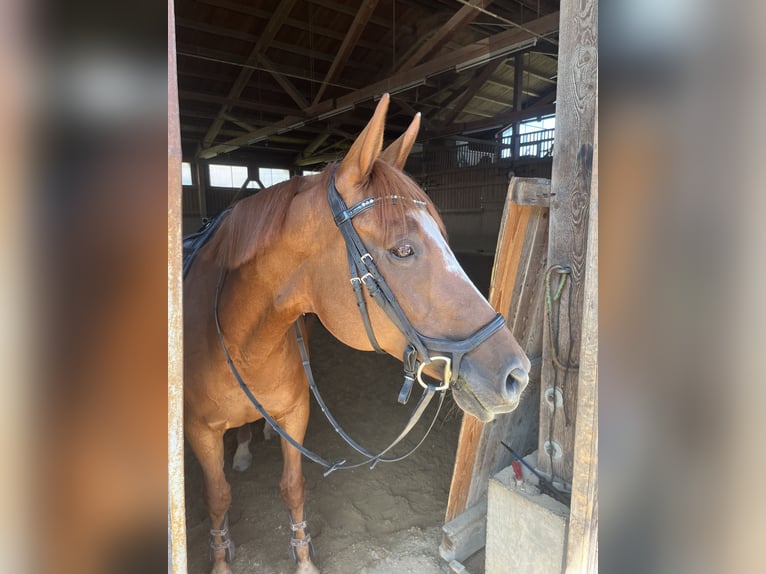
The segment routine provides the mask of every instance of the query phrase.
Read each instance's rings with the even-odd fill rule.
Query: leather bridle
[[[382,309],[408,341],[403,357],[405,379],[398,401],[403,404],[407,402],[415,379],[424,389],[430,385],[421,379],[424,366],[436,360],[444,362],[444,379],[442,385],[433,389],[439,391],[445,390],[458,379],[461,360],[465,354],[473,350],[505,325],[504,317],[499,313],[488,323],[469,336],[461,340],[457,340],[428,337],[420,333],[409,321],[351,222],[355,217],[368,210],[381,201],[407,201],[398,196],[389,196],[377,199],[369,197],[348,208],[336,188],[334,173],[327,190],[328,201],[336,225],[340,231],[346,245],[352,285],[365,329],[371,345],[378,353],[383,352],[374,334],[362,288],[363,283],[372,298]],[[420,207],[426,208],[424,202],[414,202]]]
[[[424,336],[410,323],[380,272],[353,225],[352,220],[381,201],[407,201],[398,196],[365,199],[348,208],[336,189],[334,173],[326,192],[333,218],[345,241],[353,289],[368,338],[376,352],[383,352],[374,334],[362,288],[363,283],[371,296],[408,341],[403,357],[404,383],[397,400],[403,404],[408,402],[413,384],[417,380],[424,390],[404,428],[391,444],[378,453],[374,453],[355,442],[340,426],[330,412],[320,394],[311,370],[306,344],[296,323],[295,328],[298,345],[310,388],[323,412],[334,429],[351,447],[367,458],[359,463],[349,464],[343,459],[331,463],[306,448],[288,434],[264,408],[244,382],[227,348],[219,318],[219,303],[227,271],[222,268],[215,294],[214,315],[218,338],[230,369],[240,387],[257,410],[279,435],[309,459],[325,467],[325,476],[336,470],[356,468],[370,463],[372,469],[378,462],[394,462],[402,460],[411,454],[423,443],[433,427],[444,399],[445,390],[457,380],[462,357],[477,347],[505,325],[502,315],[498,314],[489,322],[471,335],[461,340],[442,339]],[[427,431],[417,444],[406,454],[398,457],[384,456],[405,438],[418,422],[436,392],[440,395],[437,409]],[[435,361],[442,361],[444,365],[444,379],[441,385],[435,386],[422,379],[423,367]]]

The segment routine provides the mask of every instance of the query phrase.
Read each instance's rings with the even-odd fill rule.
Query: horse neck
[[[266,349],[281,342],[292,325],[301,314],[310,310],[310,279],[302,263],[316,252],[320,226],[332,223],[331,218],[318,217],[316,211],[326,206],[319,203],[324,195],[317,189],[302,192],[294,198],[281,232],[263,253],[259,254],[236,270],[229,272],[225,283],[220,306],[221,322],[225,329],[227,338],[244,347]]]

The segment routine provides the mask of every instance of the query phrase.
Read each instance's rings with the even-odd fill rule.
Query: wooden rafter
[[[444,123],[449,126],[465,108],[478,92],[482,88],[502,62],[503,58],[499,58],[488,63],[480,70],[476,72],[472,80],[468,82],[467,86],[457,100],[452,111],[446,118]]]
[[[272,12],[258,7],[225,0],[196,0],[200,3],[222,8],[236,13],[254,16],[261,19],[268,19],[272,17]],[[343,40],[345,34],[322,26],[312,22],[311,24],[293,17],[289,17],[285,19],[284,25],[317,35],[339,40]],[[376,43],[370,41],[360,40],[358,45],[368,49],[379,49],[382,47]]]
[[[321,99],[329,83],[335,80],[343,70],[366,25],[373,13],[378,3],[378,0],[368,0],[362,4],[349,28],[340,48],[325,77],[311,105],[316,105]]]
[[[432,76],[453,69],[457,66],[481,58],[492,59],[494,55],[506,53],[516,45],[522,45],[533,37],[528,30],[511,29],[478,41],[474,43],[435,58],[404,72],[398,72],[391,76],[338,98],[326,100],[306,110],[302,117],[292,116],[270,126],[214,146],[201,150],[200,157],[207,159],[262,140],[274,133],[289,131],[298,127],[304,123],[318,119],[322,115],[354,106],[385,92],[400,90],[404,87]],[[539,35],[550,34],[558,29],[559,15],[557,11],[525,24],[525,28]]]
[[[427,139],[442,138],[457,134],[466,134],[495,129],[500,129],[516,121],[522,121],[534,117],[547,115],[555,112],[556,108],[554,104],[547,102],[539,102],[532,106],[518,112],[512,111],[507,113],[495,115],[485,119],[469,122],[454,123],[447,128],[440,130],[425,133],[423,138]],[[546,100],[545,96],[542,100]]]
[[[400,66],[399,70],[400,72],[408,70],[431,56],[447,42],[460,30],[474,20],[481,13],[471,6],[462,6],[455,14]],[[485,8],[493,1],[491,0],[471,0],[471,4]]]
[[[247,64],[255,64],[259,62],[259,57],[275,36],[294,7],[296,0],[283,0],[279,4],[246,60]],[[228,99],[236,100],[239,98],[252,77],[253,69],[248,67],[243,67],[228,94]],[[224,122],[223,118],[217,118],[213,123],[203,139],[203,145],[208,146],[213,141]],[[220,115],[229,111],[229,107],[226,105],[221,108]]]

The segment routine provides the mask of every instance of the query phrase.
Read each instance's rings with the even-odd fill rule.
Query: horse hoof
[[[299,562],[295,571],[295,574],[319,574],[320,572],[318,568],[309,560],[303,562]]]
[[[215,563],[211,572],[211,574],[233,574],[228,563],[224,561],[220,561]]]
[[[252,454],[249,451],[247,444],[243,443],[238,446],[233,459],[233,469],[242,472],[247,470],[251,465],[253,458]]]

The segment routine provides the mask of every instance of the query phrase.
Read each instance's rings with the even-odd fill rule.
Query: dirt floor
[[[304,471],[307,483],[306,514],[317,552],[316,562],[323,574],[443,574],[438,553],[461,416],[449,394],[432,432],[420,450],[404,461],[334,473],[323,479],[322,468],[304,458]],[[417,396],[405,407],[396,402],[402,375],[401,363],[391,357],[355,351],[336,341],[320,324],[312,331],[311,346],[312,364],[317,383],[334,415],[350,435],[370,449],[385,447],[404,425]],[[246,472],[234,472],[231,467],[236,441],[235,430],[226,434],[225,470],[232,487],[233,502],[229,513],[231,533],[237,547],[232,567],[234,573],[292,574],[294,567],[288,555],[289,519],[278,492],[282,461],[279,439],[263,440],[261,422],[255,424],[252,448],[254,463]],[[187,446],[186,465],[186,487],[189,573],[206,574],[210,571],[207,551],[209,522],[204,503],[201,468]],[[305,445],[328,460],[351,456],[349,447],[345,445],[312,401],[312,413]],[[481,290],[486,293],[493,258],[485,256],[463,257],[462,262]],[[483,574],[483,559],[481,552],[466,563],[471,574]],[[423,420],[412,434],[419,438],[425,426]],[[423,419],[433,416],[432,406]]]

